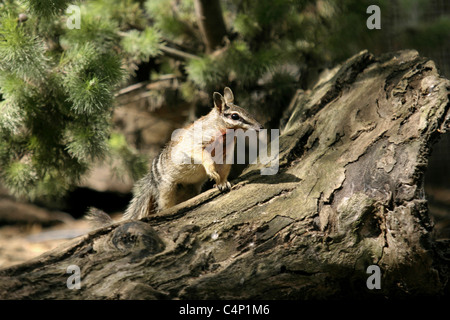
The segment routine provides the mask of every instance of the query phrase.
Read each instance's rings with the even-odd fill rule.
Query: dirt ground
[[[40,255],[47,251],[52,249],[69,240],[87,233],[91,230],[89,223],[83,219],[75,219],[69,214],[59,211],[53,211],[31,204],[19,202],[7,196],[0,196],[0,269],[6,268],[24,262]]]
[[[16,226],[18,225],[0,227],[0,269],[24,262],[40,255],[45,252],[54,248],[73,237],[84,234],[89,231],[89,227],[85,221],[81,220],[74,220],[73,222],[61,224],[56,226],[45,228],[40,225],[36,224],[25,226]]]

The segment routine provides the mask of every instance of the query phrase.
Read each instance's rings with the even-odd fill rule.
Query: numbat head
[[[233,93],[230,88],[226,87],[224,90],[224,96],[217,92],[214,92],[213,97],[215,110],[218,112],[221,117],[221,119],[224,123],[225,128],[230,129],[241,129],[245,130],[252,129],[258,131],[264,128],[260,123],[253,118],[247,111],[240,107],[234,104],[234,97]]]

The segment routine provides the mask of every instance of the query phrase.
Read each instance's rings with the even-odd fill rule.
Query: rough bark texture
[[[440,77],[433,62],[418,56],[415,51],[404,51],[377,58],[363,51],[326,74],[310,92],[299,91],[289,108],[289,116],[280,139],[280,171],[274,176],[260,176],[260,165],[252,165],[240,176],[232,190],[225,194],[210,190],[178,206],[141,221],[123,222],[92,232],[29,262],[0,271],[0,298],[67,299],[205,299],[209,298],[228,299],[291,299],[365,297],[389,297],[448,294],[449,243],[433,241],[422,183],[432,144],[449,123],[449,81]],[[81,290],[69,290],[66,286],[68,265],[78,265],[81,269]],[[381,268],[381,289],[368,290],[366,267],[375,264]]]

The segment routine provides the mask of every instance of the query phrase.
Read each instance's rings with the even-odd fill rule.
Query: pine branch
[[[186,52],[180,50],[164,45],[160,45],[160,48],[164,53],[173,58],[185,61],[193,59],[201,59],[199,56]]]
[[[184,61],[192,59],[200,59],[200,57],[194,54],[174,48],[172,45],[172,47],[165,44],[168,40],[162,40],[162,38],[161,37],[161,41],[158,43],[157,48],[158,49],[168,56],[175,59]],[[124,32],[120,31],[117,33],[125,39],[126,39],[131,36],[129,35],[131,34]],[[134,50],[128,50],[131,52],[137,52],[138,50],[136,49]],[[153,51],[151,55],[155,55],[158,53]]]

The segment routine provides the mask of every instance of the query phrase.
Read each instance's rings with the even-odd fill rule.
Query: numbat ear
[[[234,96],[232,91],[229,87],[225,87],[224,92],[224,97],[226,105],[228,103],[232,103],[234,100]]]
[[[220,93],[216,92],[214,92],[213,95],[214,104],[215,108],[217,108],[220,113],[224,113],[223,112],[225,108],[225,101],[223,97]]]

